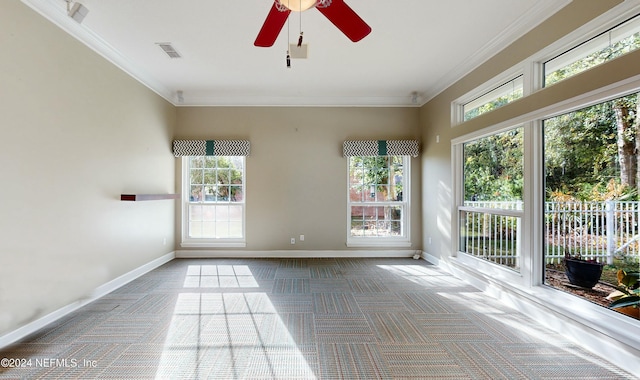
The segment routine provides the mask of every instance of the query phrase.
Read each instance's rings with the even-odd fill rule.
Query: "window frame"
[[[206,202],[204,201],[194,202],[190,200],[191,189],[190,176],[190,166],[189,162],[192,157],[208,157],[206,156],[182,156],[182,177],[181,220],[182,232],[181,247],[187,248],[210,247],[208,248],[223,247],[246,247],[246,198],[247,194],[246,177],[246,156],[234,156],[239,157],[243,160],[242,180],[242,188],[243,198],[241,202]],[[242,207],[242,237],[238,238],[198,238],[189,236],[189,206],[192,204],[228,204]],[[218,156],[221,157],[229,157],[227,156]]]
[[[532,221],[528,219],[532,209],[529,179],[531,175],[531,164],[527,157],[531,154],[530,137],[534,123],[517,120],[503,123],[462,136],[451,141],[454,198],[455,202],[452,217],[452,255],[459,264],[475,272],[481,273],[490,278],[495,278],[504,282],[521,286],[531,284],[531,273],[525,269],[529,267],[532,260],[531,251],[527,249],[533,240],[532,229]],[[524,132],[523,147],[523,176],[524,180],[523,189],[522,210],[494,209],[477,208],[465,206],[464,191],[464,144],[497,134],[498,134],[522,127]],[[519,271],[505,266],[491,262],[464,252],[460,249],[461,239],[461,214],[468,211],[485,212],[489,215],[495,215],[520,218],[520,222],[518,234]]]
[[[451,140],[452,158],[452,180],[454,203],[452,210],[451,266],[456,272],[463,270],[471,274],[464,277],[480,288],[504,289],[526,298],[550,311],[576,318],[574,307],[578,307],[583,311],[577,318],[581,322],[619,341],[628,341],[628,336],[640,334],[640,327],[635,320],[591,302],[550,287],[544,284],[544,182],[543,120],[628,95],[640,92],[640,77],[633,77],[614,84],[558,103],[550,107],[544,108]],[[463,143],[506,130],[521,123],[525,126],[524,147],[524,157],[523,228],[521,272],[516,273],[499,265],[459,252],[459,207],[464,206]],[[510,301],[519,299],[504,294],[505,299]],[[530,308],[525,304],[520,304],[533,312],[537,311],[535,307]],[[592,340],[594,345],[602,344],[598,340]]]
[[[524,191],[526,183],[523,183],[523,200],[521,198],[519,207],[513,208],[504,208],[489,206],[466,205],[465,194],[465,144],[474,143],[485,138],[517,130],[521,130],[523,134],[522,148],[522,171],[523,181],[526,181],[525,172],[525,156],[527,152],[524,139],[527,134],[527,129],[531,127],[525,123],[521,123],[491,131],[480,136],[461,139],[459,143],[455,148],[455,154],[459,155],[460,164],[459,171],[459,180],[462,188],[458,190],[460,200],[457,204],[457,214],[458,226],[457,230],[458,238],[455,251],[463,256],[468,256],[473,259],[499,266],[503,269],[516,273],[518,279],[522,271],[523,251],[523,241],[526,237],[524,231],[525,202],[524,197]],[[462,236],[462,221],[468,219],[461,216],[464,214],[469,215],[469,213],[479,214],[495,223],[497,219],[499,224],[505,222],[507,218],[515,218],[516,232],[515,244],[513,249],[517,255],[513,260],[516,262],[515,267],[494,263],[489,260],[481,258],[477,255],[463,251],[461,247],[464,238],[466,244],[470,239],[466,236]],[[499,248],[496,245],[492,248]],[[506,229],[507,224],[503,225]],[[489,203],[493,201],[485,201]]]
[[[581,73],[634,51],[639,50],[640,48],[634,49],[629,52],[621,54],[589,67],[581,71],[552,83],[547,84],[546,81],[547,72],[546,67],[548,63],[565,55],[571,60],[569,63],[560,65],[556,64],[558,70],[563,68],[589,56],[597,51],[590,48],[590,44],[606,44],[607,34],[609,39],[608,44],[619,42],[621,39],[611,40],[611,34],[632,21],[634,25],[640,23],[640,14],[638,9],[631,9],[601,25],[597,28],[589,33],[581,34],[578,38],[574,38],[568,43],[562,44],[560,48],[553,50],[553,53],[545,56],[539,60],[540,70],[540,88],[551,86]],[[586,56],[581,51],[587,51]],[[581,58],[574,59],[575,55]]]
[[[474,119],[465,120],[464,113],[464,106],[521,77],[523,82],[522,87],[522,96],[506,104],[527,96],[531,93],[530,76],[525,65],[521,63],[505,71],[465,94],[451,103],[451,126],[453,127]]]
[[[402,201],[362,202],[351,202],[350,189],[351,185],[350,181],[351,159],[355,157],[364,157],[362,156],[351,156],[347,157],[346,164],[346,229],[347,239],[346,243],[347,247],[409,247],[412,245],[411,240],[411,226],[410,222],[411,198],[410,190],[411,182],[411,157],[406,155],[395,155],[402,158],[403,165],[402,186],[403,186]],[[397,237],[359,236],[352,236],[351,231],[351,210],[352,206],[365,205],[373,204],[382,206],[391,205],[391,206],[402,205],[403,209],[401,221],[403,234]]]
[[[523,79],[523,92],[522,99],[543,88],[545,80],[544,75],[544,63],[610,30],[640,14],[640,7],[635,1],[625,0],[620,5],[588,22],[529,57],[509,68],[451,102],[451,128],[465,123],[463,106],[472,101],[522,75]]]
[[[467,119],[466,116],[467,113],[490,104],[506,96],[511,96],[515,94],[517,89],[521,90],[522,94],[518,97],[494,108],[494,110],[519,99],[524,96],[524,75],[521,74],[503,83],[499,84],[494,88],[487,91],[481,94],[477,97],[462,104],[462,122],[471,120],[491,110],[480,113]],[[474,107],[467,111],[467,106]],[[508,88],[511,83],[511,89]]]

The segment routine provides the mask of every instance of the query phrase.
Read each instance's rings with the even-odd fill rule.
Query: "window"
[[[547,86],[555,83],[634,50],[640,48],[640,15],[618,25],[591,39],[571,49],[544,63],[544,85]]]
[[[574,295],[581,296],[603,307],[608,307],[612,301],[605,297],[615,291],[619,281],[619,271],[630,273],[640,270],[640,225],[640,205],[638,193],[638,155],[639,133],[636,113],[640,106],[637,92],[622,97],[583,108],[544,120],[545,206],[544,242],[545,284]],[[593,279],[593,284],[587,285],[581,282],[587,278],[578,279],[570,277],[573,273],[565,268],[570,261],[565,261],[565,256],[601,263]],[[574,292],[575,285],[594,289],[589,292]]]
[[[588,326],[599,334],[579,337],[581,342],[604,355],[610,353],[613,345],[602,345],[603,340],[593,338],[599,335],[637,347],[639,332],[638,315],[631,319],[621,314],[627,312],[625,305],[637,303],[638,289],[631,283],[640,267],[640,175],[638,116],[640,112],[640,81],[636,76],[617,82],[611,77],[608,85],[573,97],[559,97],[556,103],[543,106],[530,103],[530,111],[492,125],[477,120],[472,132],[452,139],[452,195],[456,208],[451,214],[455,227],[450,231],[454,249],[448,264],[466,274],[478,286],[535,314],[541,309],[550,310],[549,324],[569,331],[576,326]],[[608,15],[585,25],[520,64],[524,76],[525,94],[557,81],[601,63],[601,56],[611,59],[631,51],[615,48],[626,44],[628,48],[638,49],[640,15],[628,23],[619,23],[638,13],[638,5],[625,1]],[[576,256],[603,264],[600,280],[594,287],[574,283],[565,269],[565,255]],[[500,149],[516,151],[515,146],[520,146],[522,176],[509,176],[513,183],[495,181],[505,172],[497,164],[510,155]],[[599,33],[606,30],[612,31],[603,35],[606,42],[588,52],[587,44],[570,50],[567,41],[574,41],[586,33]],[[452,103],[452,126],[463,119],[462,106],[483,92],[474,90]],[[522,124],[522,142],[515,145],[499,136]],[[578,90],[583,79],[579,76],[564,85]],[[521,192],[519,196],[505,199],[504,193]],[[621,298],[614,305],[608,295]],[[506,79],[513,77],[512,72],[501,75]],[[505,207],[505,202],[513,204],[515,208]],[[606,18],[606,24],[594,25]],[[440,192],[447,197],[446,187]],[[614,292],[620,281],[619,293]],[[571,52],[561,57],[557,53]]]
[[[459,208],[460,237],[458,251],[518,271],[520,267],[520,252],[522,233],[521,222],[523,215],[523,188],[524,182],[523,151],[523,128],[519,127],[505,132],[498,133],[462,144],[463,162],[464,203]]]
[[[189,156],[183,158],[185,178],[184,183],[184,191],[185,215],[184,220],[183,245],[208,246],[244,246],[245,236],[245,156]]]
[[[532,119],[516,129],[508,127],[510,121],[453,140],[455,189],[457,230],[452,231],[457,243],[457,263],[506,284],[523,286],[540,297],[552,295],[547,301],[560,309],[568,302],[578,302],[595,315],[616,317],[608,295],[615,293],[619,273],[633,273],[638,271],[640,250],[640,214],[637,140],[640,82],[636,81],[609,88],[527,115]],[[587,291],[565,271],[565,255],[602,263],[599,283]],[[616,318],[614,325],[623,322]]]
[[[521,75],[501,85],[462,105],[463,121],[467,121],[487,112],[493,110],[520,98],[523,96],[523,76]]]
[[[534,91],[553,84],[640,48],[640,16],[637,5],[629,1],[625,1],[601,23],[596,26],[586,24],[553,45],[546,48],[455,100],[451,104],[451,125],[455,126],[529,95]],[[585,35],[592,36],[598,34],[584,42]]]
[[[348,237],[347,242],[349,246],[410,246],[409,237],[409,168],[410,160],[408,156],[350,156],[348,160]]]

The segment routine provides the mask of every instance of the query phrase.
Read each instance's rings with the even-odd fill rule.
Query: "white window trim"
[[[528,232],[525,236],[526,240],[535,241],[534,236],[541,236],[541,226],[537,226],[544,216],[532,214],[532,210],[541,210],[544,197],[542,193],[543,170],[542,163],[542,138],[536,131],[540,126],[542,120],[567,113],[634,93],[640,92],[640,75],[638,75],[596,90],[500,123],[456,138],[451,140],[452,164],[451,168],[454,198],[454,204],[452,208],[452,242],[452,257],[467,255],[458,251],[459,237],[459,207],[463,207],[464,201],[463,187],[464,183],[464,175],[462,167],[463,157],[463,144],[481,138],[507,131],[522,124],[525,130],[524,153],[525,157],[523,207],[524,211],[523,220],[524,231]],[[522,257],[523,260],[530,260],[535,268],[542,268],[541,258],[538,263],[535,257]],[[542,250],[523,240],[523,252],[532,249]],[[532,279],[533,284],[541,284],[541,271],[539,280]],[[494,266],[495,264],[487,263],[487,265]]]
[[[547,85],[544,83],[546,71],[545,68],[546,63],[561,56],[565,55],[566,61],[560,64],[556,63],[556,67],[549,70],[551,72],[571,64],[598,50],[617,42],[623,38],[615,37],[611,41],[611,35],[606,33],[612,29],[615,29],[634,18],[636,23],[634,25],[637,29],[637,24],[640,19],[640,6],[626,11],[616,13],[616,17],[608,20],[596,29],[597,33],[591,31],[587,32],[591,35],[587,38],[583,35],[576,37],[570,39],[570,43],[562,45],[558,52],[554,50],[554,55],[545,56],[540,60],[540,74],[541,76],[540,87],[553,85],[557,82]],[[598,64],[591,67],[592,68],[601,65]],[[569,77],[559,80],[562,81],[569,78]],[[591,45],[596,43],[596,46]]]
[[[189,227],[189,213],[188,215],[189,196],[191,193],[189,175],[189,155],[182,157],[182,195],[181,203],[181,229],[182,233],[181,248],[223,248],[246,247],[246,202],[242,201],[243,219],[242,230],[243,238],[190,238],[188,229]],[[246,201],[246,160],[243,170],[243,196]]]
[[[452,257],[457,257],[457,262],[471,270],[490,275],[492,277],[511,284],[525,285],[530,280],[530,276],[526,269],[530,266],[527,264],[531,261],[530,252],[526,247],[532,240],[532,236],[526,233],[531,229],[531,222],[526,219],[529,214],[525,211],[530,210],[527,191],[528,185],[528,170],[526,158],[529,150],[526,137],[523,145],[525,159],[523,173],[525,193],[523,195],[523,210],[511,210],[472,208],[464,206],[464,171],[463,167],[464,157],[464,144],[485,137],[505,132],[521,126],[526,136],[531,133],[531,123],[515,122],[506,122],[453,139],[451,143],[452,157],[452,176],[455,201],[452,212],[453,225],[452,232]],[[475,257],[459,250],[460,240],[460,212],[467,210],[482,212],[486,211],[498,215],[514,216],[521,219],[521,231],[518,231],[519,256],[520,269],[516,270]]]
[[[451,262],[452,267],[462,269],[470,275],[470,280],[479,286],[510,302],[516,302],[522,307],[529,307],[515,298],[511,298],[507,293],[528,299],[531,303],[568,317],[594,329],[603,335],[631,346],[640,349],[640,340],[632,338],[640,336],[640,326],[633,320],[614,311],[545,285],[543,280],[544,260],[541,254],[543,250],[543,226],[544,214],[542,205],[544,201],[543,140],[541,129],[542,120],[631,94],[640,92],[640,75],[633,77],[530,113],[457,138],[451,141],[452,157],[452,181],[454,203],[451,210],[452,219]],[[523,239],[521,272],[517,273],[509,269],[466,254],[458,251],[459,243],[459,206],[463,205],[464,190],[462,149],[463,143],[504,131],[518,125],[525,125],[524,156],[525,157],[523,207]],[[596,350],[603,342],[587,334],[580,339]],[[576,308],[583,312],[575,314]],[[585,329],[576,326],[575,330]]]
[[[451,127],[455,127],[464,123],[463,105],[501,85],[506,83],[520,75],[523,75],[523,98],[543,88],[543,67],[545,62],[573,48],[634,16],[640,12],[640,5],[637,0],[624,0],[624,2],[592,20],[528,58],[482,84],[455,100],[451,104]]]
[[[461,124],[465,122],[464,117],[464,105],[505,84],[521,76],[523,77],[523,97],[530,95],[529,86],[527,86],[527,79],[523,68],[524,64],[519,64],[491,79],[462,96],[451,103],[451,126],[453,127]]]
[[[370,248],[381,247],[395,247],[402,248],[411,247],[411,229],[410,225],[411,193],[410,189],[411,185],[411,157],[402,155],[403,159],[403,202],[406,205],[403,213],[402,222],[403,236],[397,237],[357,237],[351,236],[351,207],[349,187],[350,174],[349,157],[346,161],[346,175],[347,179],[346,194],[347,198],[346,219],[347,220],[346,227],[347,238],[346,245],[348,247]]]
[[[572,49],[624,21],[636,15],[640,12],[640,4],[635,0],[626,0],[622,3],[578,28],[546,47],[536,54],[532,56],[530,60],[539,62],[541,66],[547,61]],[[540,82],[540,89],[542,86],[542,82]]]

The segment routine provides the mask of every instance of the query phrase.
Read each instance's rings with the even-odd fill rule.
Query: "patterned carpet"
[[[174,260],[56,322],[0,353],[0,358],[10,358],[0,368],[0,379],[427,379],[631,379],[635,377],[592,355],[549,330],[422,260],[396,259],[181,259]]]

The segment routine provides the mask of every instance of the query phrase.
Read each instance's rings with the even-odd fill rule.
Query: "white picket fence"
[[[522,202],[502,202],[468,201],[460,209],[461,236],[460,249],[466,253],[499,264],[518,269],[520,256],[520,241],[519,234],[521,221],[522,207]]]
[[[639,229],[640,215],[640,202],[607,201],[603,202],[545,202],[545,259],[547,263],[560,263],[567,253],[574,255],[579,254],[585,258],[594,259],[604,263],[613,264],[614,256],[640,259],[640,233]],[[495,262],[512,267],[518,267],[518,260],[520,252],[519,239],[522,202],[497,202],[467,201],[461,209],[461,249],[465,252]]]
[[[545,207],[545,221],[547,244],[546,258],[558,261],[568,253],[612,264],[614,256],[639,256],[638,240],[639,202],[611,201],[604,202],[546,202]]]

